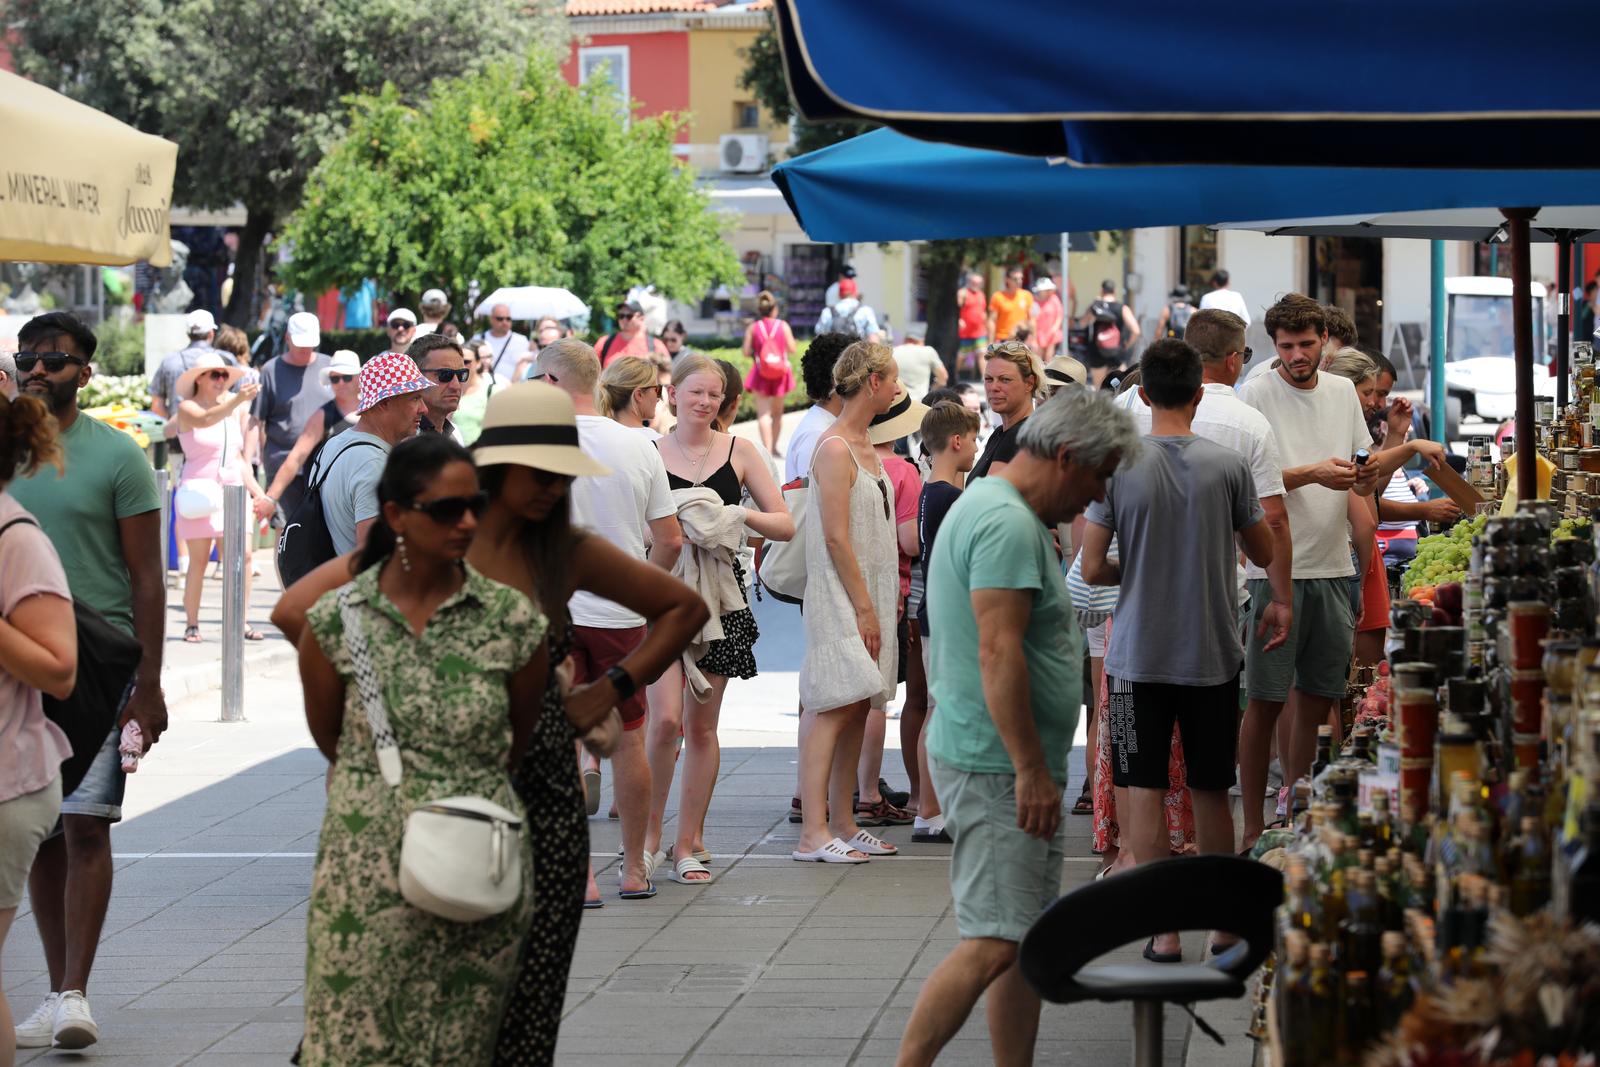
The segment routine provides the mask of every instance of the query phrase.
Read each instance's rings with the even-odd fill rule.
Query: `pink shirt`
[[[895,520],[897,539],[899,526],[908,522],[917,522],[922,480],[914,465],[896,454],[885,454],[880,451],[880,459],[894,489],[895,499]],[[900,597],[907,597],[910,591],[912,556],[907,556],[902,550],[899,554]]]
[[[58,776],[61,762],[73,753],[64,733],[44,716],[40,692],[16,679],[0,666],[0,803],[42,789]],[[36,526],[20,522],[0,534],[0,617],[8,617],[24,599],[34,595],[55,595],[70,602],[71,593],[57,554],[43,531]],[[8,494],[0,490],[0,528],[19,518],[33,517]]]

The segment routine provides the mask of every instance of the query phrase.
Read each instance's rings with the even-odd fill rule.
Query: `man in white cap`
[[[312,483],[320,482],[323,515],[337,556],[351,552],[363,543],[367,531],[381,512],[376,489],[392,446],[416,434],[424,409],[422,394],[428,383],[410,356],[390,352],[374,358],[362,367],[359,378],[359,417],[354,427],[332,438],[312,465],[309,477]]]
[[[407,308],[397,308],[390,313],[385,324],[389,339],[389,351],[403,352],[415,338],[418,321],[414,312]]]
[[[178,378],[193,367],[201,354],[218,351],[213,346],[217,325],[211,313],[202,309],[187,313],[185,327],[189,343],[183,348],[166,356],[150,380],[151,411],[164,418],[170,418],[176,413],[177,403],[175,387]],[[237,361],[231,354],[222,352],[226,365],[236,365]]]
[[[420,301],[423,319],[416,329],[416,337],[439,331],[443,325],[451,307],[447,295],[440,289],[434,288],[426,291]]]
[[[323,368],[329,364],[329,357],[318,352],[320,329],[318,317],[309,311],[292,314],[286,328],[287,346],[283,354],[260,367],[261,391],[252,407],[253,425],[260,428],[262,446],[261,454],[267,487],[265,499],[257,503],[258,518],[267,518],[274,509],[291,516],[304,490],[300,456],[290,457],[296,443],[313,414],[332,398],[331,390],[324,383]]]

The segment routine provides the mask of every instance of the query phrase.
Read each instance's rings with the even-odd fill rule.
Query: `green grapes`
[[[1488,517],[1480,515],[1470,520],[1462,520],[1447,532],[1418,539],[1416,555],[1402,578],[1402,589],[1407,592],[1419,586],[1431,586],[1464,580],[1469,566],[1472,537],[1484,528]]]

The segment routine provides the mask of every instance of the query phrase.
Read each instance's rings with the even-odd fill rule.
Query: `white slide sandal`
[[[864,830],[860,830],[846,843],[847,846],[870,856],[890,856],[898,854],[898,848],[885,842]]]
[[[791,853],[791,857],[794,861],[850,864],[859,864],[869,862],[869,856],[851,856],[852,848],[840,838],[836,837],[818,849],[806,852],[796,850]]]

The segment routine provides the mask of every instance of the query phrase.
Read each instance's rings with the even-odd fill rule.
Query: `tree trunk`
[[[954,382],[959,341],[956,292],[960,281],[961,264],[958,260],[941,258],[928,264],[927,273],[926,336],[925,343],[936,349],[950,374],[950,380]]]
[[[247,332],[258,324],[260,312],[260,294],[262,286],[262,261],[265,243],[275,223],[274,212],[251,208],[247,214],[246,225],[240,234],[233,275],[233,288],[224,316],[225,322]]]

